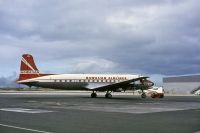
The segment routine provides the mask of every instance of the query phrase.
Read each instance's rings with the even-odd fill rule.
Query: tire
[[[144,93],[142,93],[141,98],[146,98],[146,94]]]
[[[96,98],[97,96],[97,94],[95,93],[91,93],[91,98]]]
[[[110,93],[106,93],[105,96],[105,98],[112,98],[112,95]]]

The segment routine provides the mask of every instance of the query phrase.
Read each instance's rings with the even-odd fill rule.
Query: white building
[[[200,75],[191,75],[189,76],[185,76],[169,77],[164,77],[163,80],[163,87],[166,93],[175,94],[193,94],[200,89]]]

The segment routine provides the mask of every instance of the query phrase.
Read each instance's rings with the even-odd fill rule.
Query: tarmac
[[[200,133],[200,96],[166,96],[162,99],[156,98],[155,99],[148,97],[144,99],[137,95],[133,95],[128,93],[114,93],[112,99],[108,99],[104,98],[104,93],[98,93],[98,98],[90,98],[90,92],[17,92],[11,91],[13,92],[0,92],[0,133],[74,133],[86,133],[90,132],[97,133]]]

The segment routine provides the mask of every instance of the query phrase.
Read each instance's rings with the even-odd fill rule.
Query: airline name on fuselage
[[[127,78],[125,77],[86,77],[87,80],[127,80]]]

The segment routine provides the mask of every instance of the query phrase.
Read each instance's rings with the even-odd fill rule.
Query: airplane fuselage
[[[81,90],[85,89],[86,90],[98,87],[99,86],[105,86],[111,84],[117,83],[132,79],[141,77],[143,76],[138,75],[134,75],[122,74],[124,75],[118,74],[60,74],[56,75],[51,75],[34,78],[25,80],[19,81],[19,83],[25,84],[29,86],[34,86],[41,87],[58,89],[75,90]]]

